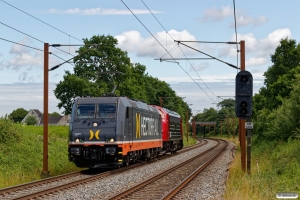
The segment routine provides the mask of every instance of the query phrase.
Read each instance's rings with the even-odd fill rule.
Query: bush
[[[38,121],[37,121],[36,117],[32,116],[28,116],[25,121],[26,124],[29,125],[36,125]]]
[[[7,118],[0,118],[0,143],[8,143],[17,141],[20,137],[20,125],[19,127],[16,123],[15,125],[12,120]]]

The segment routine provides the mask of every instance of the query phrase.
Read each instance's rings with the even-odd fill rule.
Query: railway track
[[[186,161],[181,164],[174,167],[147,180],[131,188],[112,197],[111,198],[112,200],[123,199],[171,199],[208,165],[227,147],[227,142],[223,140],[216,140],[216,145],[200,154]]]
[[[137,167],[146,164],[150,162],[154,162],[157,160],[166,159],[174,155],[168,154],[167,155],[159,158],[148,161],[142,161],[123,168],[102,172],[103,171],[98,172],[86,170],[67,174],[37,181],[2,189],[0,189],[0,199],[4,200],[13,199],[29,199],[40,198],[45,195],[52,194],[70,188],[80,185],[99,180],[107,176],[123,172],[123,171]],[[196,145],[182,149],[182,150],[175,154],[180,154],[206,144],[207,142],[205,139]]]

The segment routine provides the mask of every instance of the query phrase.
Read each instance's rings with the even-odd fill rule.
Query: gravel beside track
[[[131,187],[147,179],[168,169],[206,150],[216,144],[216,141],[209,140],[208,144],[191,151],[171,157],[171,158],[144,165],[140,167],[133,169],[127,170],[119,174],[114,175],[103,178],[102,180],[82,185],[72,189],[63,191],[53,194],[41,197],[44,199],[58,200],[65,199],[72,200],[95,199],[108,199],[114,195]],[[202,183],[208,184],[208,180],[212,182],[211,190],[216,190],[212,188],[217,188],[219,193],[220,198],[222,194],[221,192],[224,191],[224,187],[227,175],[227,170],[230,163],[232,159],[231,148],[233,148],[230,142],[228,149],[222,156],[222,161],[217,165],[221,165],[221,169],[217,169],[211,173],[215,176],[222,186],[218,187],[213,178],[201,180]],[[201,197],[203,196],[201,192],[197,192],[197,195],[189,199],[202,199]],[[223,156],[227,158],[227,154],[231,156],[231,160],[229,158],[223,159]],[[209,167],[204,171],[210,172]],[[192,192],[196,194],[194,189]],[[177,198],[182,199],[181,196]],[[212,194],[209,191],[208,194]],[[183,199],[187,199],[184,196]]]
[[[225,199],[221,196],[223,196],[226,186],[226,182],[230,165],[233,160],[235,153],[236,145],[233,143],[228,141],[228,145],[225,151],[212,163],[207,167],[186,187],[178,194],[172,199],[196,200],[201,199],[218,200]]]

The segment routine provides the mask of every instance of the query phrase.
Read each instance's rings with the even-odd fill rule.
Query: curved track
[[[86,170],[67,174],[29,183],[6,188],[0,190],[0,198],[4,200],[5,199],[31,199],[41,197],[44,195],[52,194],[65,189],[71,188],[75,186],[79,185],[98,180],[110,175],[123,172],[123,171],[137,167],[157,160],[164,159],[168,158],[174,155],[169,154],[149,161],[139,162],[129,166],[130,167],[125,167],[118,169],[107,171],[106,172],[100,171],[92,171]],[[205,140],[193,146],[187,147],[178,152],[177,154],[183,153],[203,145],[207,143]]]
[[[170,199],[185,186],[199,173],[221,153],[227,146],[227,142],[223,140],[215,140],[215,145],[211,148],[200,154],[186,161],[181,164],[174,167],[147,180],[133,187],[126,191],[120,193],[110,198],[114,200],[121,199]]]

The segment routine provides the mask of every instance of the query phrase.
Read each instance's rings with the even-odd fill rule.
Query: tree
[[[286,74],[292,69],[299,65],[300,61],[300,45],[296,43],[296,40],[285,38],[280,41],[280,45],[276,48],[275,52],[271,57],[271,61],[273,62],[273,66],[272,66],[265,72],[264,76],[266,77],[265,80],[265,84],[267,88],[272,84],[278,80],[280,76]]]
[[[234,110],[235,106],[235,100],[233,99],[224,99],[224,100],[218,103],[217,106],[218,107],[225,108],[230,109],[228,108],[233,108]]]
[[[291,93],[291,98],[287,99],[284,99],[283,104],[276,109],[268,116],[267,120],[268,124],[266,128],[267,130],[263,132],[264,133],[262,134],[271,139],[286,140],[291,136],[296,133],[299,134],[300,124],[300,99],[299,95],[300,89],[300,74],[298,74],[295,79]]]
[[[148,104],[159,105],[159,97],[173,97],[168,99],[164,99],[164,107],[177,112],[182,116],[185,116],[185,113],[188,108],[187,104],[179,97],[175,93],[166,82],[157,79],[150,76],[146,73],[146,66],[139,63],[131,64],[126,52],[116,47],[117,43],[117,40],[111,36],[101,36],[93,36],[90,40],[86,39],[84,41],[85,44],[97,44],[97,46],[87,46],[81,47],[78,51],[79,55],[74,58],[75,65],[73,74],[69,71],[65,71],[64,80],[58,83],[54,92],[55,95],[60,101],[57,107],[65,109],[64,113],[68,115],[71,111],[71,108],[76,97],[90,96],[97,97],[107,93],[114,92],[118,96],[125,96],[143,101]],[[188,113],[191,113],[190,108]]]
[[[295,77],[295,74],[299,73],[300,71],[299,65],[300,61],[300,45],[294,40],[288,40],[287,38],[280,41],[280,45],[276,48],[275,53],[271,56],[271,60],[274,64],[264,73],[265,79],[264,84],[266,85],[261,89],[259,94],[264,96],[255,99],[253,104],[254,110],[258,110],[262,108],[261,102],[256,101],[259,99],[264,101],[263,107],[271,110],[276,108],[281,105],[284,99],[289,97],[291,91],[292,81]]]
[[[36,125],[38,121],[37,121],[36,117],[32,116],[28,116],[25,121],[26,124],[29,125]]]
[[[49,116],[61,116],[59,113],[55,112],[51,113],[49,113]]]
[[[21,122],[25,117],[28,113],[28,111],[22,108],[18,108],[18,109],[12,111],[12,112],[9,116],[9,118],[13,120],[15,122]]]
[[[94,36],[89,40],[84,38],[84,43],[88,45],[94,45],[92,46],[82,46],[77,52],[79,55],[74,58],[75,67],[74,68],[74,74],[71,74],[68,70],[64,76],[64,80],[59,82],[54,92],[55,95],[60,101],[57,107],[65,109],[64,113],[68,115],[71,111],[71,107],[76,97],[81,96],[92,96],[97,97],[114,90],[115,86],[117,87],[126,80],[126,75],[130,65],[131,65],[130,60],[126,52],[116,47],[117,43],[117,40],[111,36],[97,35],[99,36]]]

